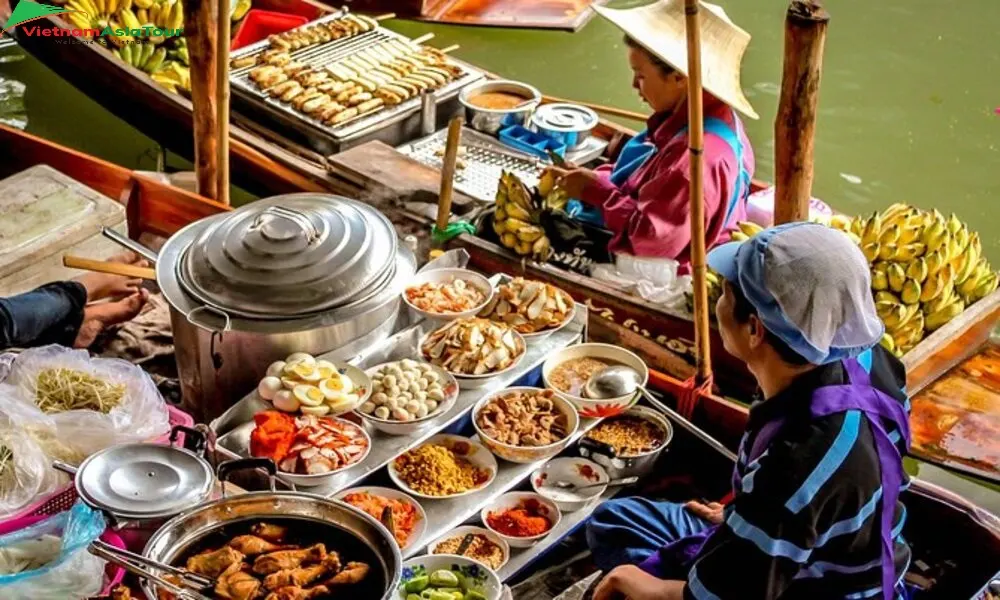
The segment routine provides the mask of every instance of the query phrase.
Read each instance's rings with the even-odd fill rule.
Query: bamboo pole
[[[436,226],[439,231],[443,231],[449,224],[453,194],[454,180],[457,162],[458,149],[461,137],[463,118],[459,116],[452,119],[449,124],[441,174],[441,179]]]
[[[700,36],[699,0],[685,0],[685,10],[688,66],[688,119],[690,178],[691,241],[691,263],[694,300],[694,315],[696,358],[696,383],[701,384],[711,379],[711,371],[709,311],[706,277],[706,226],[703,185],[703,161],[704,137],[702,77]]]
[[[217,131],[216,138],[217,150],[216,189],[218,195],[215,199],[224,205],[230,205],[229,133],[230,101],[229,62],[229,54],[231,39],[230,31],[231,25],[229,0],[217,0],[218,5],[217,36],[218,43],[215,64],[217,79],[216,83],[217,99]]]
[[[829,16],[818,0],[792,0],[787,11],[785,25],[784,60],[780,99],[775,124],[775,197],[774,202],[775,224],[807,220],[814,175],[814,142],[824,46]]]
[[[217,88],[218,82],[216,61],[218,42],[218,0],[187,0],[185,4],[184,25],[190,58],[191,90],[193,110],[194,159],[198,194],[214,200],[219,198],[218,180],[218,129]]]

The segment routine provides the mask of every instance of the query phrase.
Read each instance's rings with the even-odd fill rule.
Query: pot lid
[[[178,266],[180,282],[188,292],[206,304],[227,313],[255,318],[280,319],[294,318],[351,304],[377,293],[393,275],[397,238],[391,222],[374,208],[366,204],[334,195],[301,193],[279,196],[249,204],[211,223],[184,252]]]
[[[597,125],[599,119],[596,113],[591,109],[583,106],[570,103],[553,103],[539,106],[535,111],[532,117],[533,122],[538,126],[552,130],[568,132],[581,131],[589,131]]]
[[[193,453],[182,448],[146,443],[136,443],[114,446],[93,455],[81,465],[76,477],[76,487],[79,494],[88,504],[126,518],[157,518],[176,514],[206,499],[211,490],[214,476],[208,463]]]

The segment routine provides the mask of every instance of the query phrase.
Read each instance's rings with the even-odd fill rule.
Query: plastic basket
[[[231,50],[236,50],[264,39],[271,35],[281,33],[305,24],[310,20],[306,16],[256,9],[252,9],[247,12],[233,39]]]
[[[52,513],[32,515],[9,519],[0,523],[0,536],[27,528],[41,521],[62,511],[57,511]],[[101,593],[103,595],[108,595],[113,588],[122,582],[126,570],[108,562],[105,571],[105,575],[107,582]],[[125,549],[125,544],[122,538],[109,527],[100,537],[102,541],[118,549]],[[72,501],[65,510],[72,506]]]

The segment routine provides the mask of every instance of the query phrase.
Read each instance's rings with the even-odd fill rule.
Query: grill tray
[[[249,73],[256,65],[232,70],[230,76],[234,99],[247,111],[287,129],[321,153],[332,154],[372,139],[378,139],[394,146],[410,140],[419,129],[420,96],[413,97],[395,106],[381,108],[336,125],[330,126],[295,110],[292,106],[268,96],[249,79]],[[293,58],[315,68],[327,66],[361,51],[391,40],[401,40],[409,45],[413,42],[408,38],[379,26],[372,31],[301,48],[290,53]],[[438,105],[438,119],[444,122],[460,109],[457,100],[458,93],[465,86],[484,77],[483,73],[465,63],[449,58],[449,62],[462,70],[463,75],[433,92]],[[259,53],[271,47],[266,39],[233,52],[232,60]],[[347,11],[342,9],[296,28],[301,29],[346,17]]]

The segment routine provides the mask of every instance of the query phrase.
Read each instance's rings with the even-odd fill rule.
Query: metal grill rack
[[[460,145],[465,151],[455,175],[455,189],[471,197],[486,202],[494,202],[502,171],[512,171],[529,187],[537,185],[543,166],[536,157],[509,149],[490,136],[463,127]],[[426,137],[398,147],[398,151],[428,166],[441,169],[448,130],[443,130]]]
[[[249,74],[256,65],[232,70],[230,76],[234,97],[242,108],[291,129],[321,153],[334,153],[370,139],[379,139],[395,146],[412,137],[412,133],[419,128],[420,97],[414,97],[394,106],[380,108],[333,126],[327,125],[296,110],[290,105],[270,97],[249,80]],[[398,40],[412,46],[411,39],[380,27],[371,31],[301,48],[290,53],[293,59],[315,68],[322,68],[351,56],[360,51],[378,46],[392,40]],[[460,68],[464,74],[433,92],[439,105],[455,100],[462,87],[484,77],[481,72],[460,61],[449,59],[450,63]],[[270,48],[269,42],[265,39],[233,53],[233,60],[257,54]],[[340,11],[310,22],[298,29],[306,28],[345,17],[347,11]],[[443,119],[450,116],[446,109],[438,112]]]

